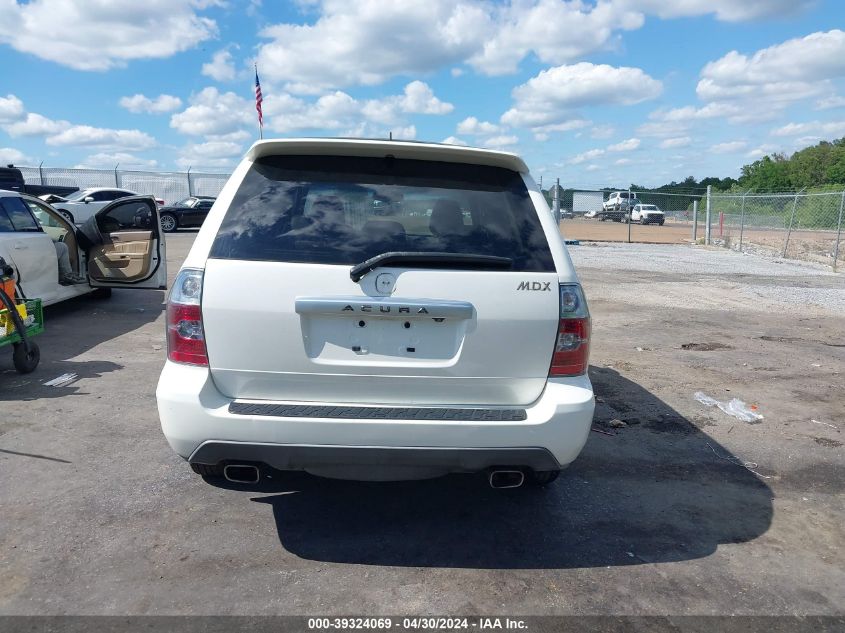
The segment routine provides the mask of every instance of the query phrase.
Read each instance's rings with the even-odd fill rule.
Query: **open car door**
[[[81,226],[80,231],[85,238],[87,255],[87,269],[90,285],[94,287],[165,289],[167,280],[165,244],[160,231],[157,207],[154,198],[146,196],[136,196],[117,200],[107,205]]]

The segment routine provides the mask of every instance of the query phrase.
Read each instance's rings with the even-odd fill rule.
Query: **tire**
[[[644,218],[642,218],[640,222],[642,225],[646,225],[647,224],[647,220]]]
[[[36,343],[29,341],[29,353],[26,352],[25,347],[22,342],[13,344],[13,363],[15,368],[19,373],[24,374],[30,373],[35,370],[39,363],[40,359],[40,350]]]
[[[545,486],[552,483],[560,476],[560,470],[553,470],[551,471],[528,471],[525,475],[525,483],[532,486],[538,487]]]
[[[70,223],[73,225],[74,223],[74,218],[72,214],[68,211],[64,209],[57,209],[57,212],[65,219]]]
[[[173,214],[169,213],[165,213],[160,215],[160,224],[163,231],[167,233],[175,232],[178,228],[179,224],[177,218]]]
[[[194,463],[190,463],[190,467],[195,473],[200,475],[204,478],[215,479],[219,479],[224,477],[224,467],[221,465],[210,465]]]
[[[658,224],[659,226],[663,226],[664,225],[664,221],[659,221]]]
[[[112,295],[112,288],[96,288],[91,294],[91,296],[97,299],[109,299]]]

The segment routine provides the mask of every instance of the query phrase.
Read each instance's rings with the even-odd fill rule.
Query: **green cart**
[[[18,302],[4,290],[9,286],[0,283],[0,347],[11,345],[13,349],[13,362],[16,369],[19,373],[29,373],[35,370],[40,360],[40,351],[37,345],[31,338],[44,331],[44,324],[42,303],[40,299],[31,299]],[[0,282],[8,280],[11,272],[0,257]]]

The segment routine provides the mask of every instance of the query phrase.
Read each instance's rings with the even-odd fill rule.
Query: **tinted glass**
[[[496,167],[385,158],[314,156],[286,156],[261,158],[250,169],[233,200],[212,247],[211,256],[217,258],[351,265],[388,251],[440,252],[495,255],[512,258],[514,271],[554,271],[550,250],[535,210],[520,174]]]
[[[4,210],[13,230],[18,231],[41,231],[41,228],[27,206],[21,198],[13,197],[4,197],[0,199],[0,205]]]
[[[150,215],[151,211],[148,205],[142,202],[135,201],[116,205],[106,213],[102,214],[97,217],[97,223],[101,233],[105,234],[122,230],[150,230]]]

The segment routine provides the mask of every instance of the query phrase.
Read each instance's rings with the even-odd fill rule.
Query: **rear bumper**
[[[276,468],[294,470],[318,470],[322,467],[384,465],[431,468],[447,472],[472,472],[492,466],[521,466],[542,470],[551,470],[565,466],[575,459],[585,444],[592,420],[594,405],[592,386],[587,376],[550,380],[540,398],[525,409],[525,420],[450,420],[369,418],[323,418],[238,414],[229,411],[233,400],[222,395],[216,388],[207,369],[177,364],[167,361],[161,375],[156,395],[163,432],[171,446],[180,456],[192,462],[210,464],[231,461],[263,462]]]

